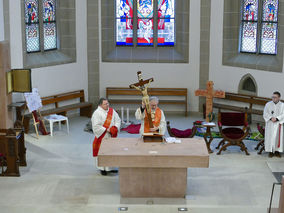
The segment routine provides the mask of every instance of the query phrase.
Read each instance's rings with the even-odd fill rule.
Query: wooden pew
[[[11,129],[7,130],[3,129],[0,129],[0,152],[4,159],[1,163],[1,167],[6,167],[6,169],[2,174],[1,172],[1,176],[20,176],[19,167],[20,165],[25,166],[26,166],[26,150],[24,142],[24,133],[22,129]]]
[[[247,112],[250,117],[252,114],[259,115],[263,115],[263,109],[265,105],[268,102],[272,100],[268,98],[256,96],[233,93],[226,92],[226,94],[225,99],[220,99],[224,103],[219,103],[213,102],[213,108],[221,109],[226,110],[242,112]],[[242,103],[245,105],[243,106],[236,106],[232,105],[232,101]],[[205,104],[203,107],[203,115],[205,111]],[[257,109],[256,107],[257,105],[258,107]],[[263,108],[261,109],[259,109],[259,108]]]
[[[91,117],[92,113],[92,103],[86,102],[85,101],[85,97],[84,90],[77,90],[79,91],[75,91],[66,93],[58,94],[42,98],[42,102],[43,106],[51,106],[53,107],[49,109],[41,110],[41,115],[46,116],[46,115],[55,114],[60,114],[66,116],[67,112],[72,110],[79,109],[80,109],[80,116],[82,116]],[[25,129],[25,133],[29,133],[29,126],[30,120],[32,117],[31,113],[24,115],[24,120],[23,124]],[[75,100],[75,99],[79,99],[80,103],[68,104],[63,106],[59,106],[59,103],[66,101]]]
[[[162,96],[167,97],[160,100],[160,104],[175,105],[183,105],[184,107],[185,112],[185,116],[187,116],[188,110],[187,112],[188,104],[188,95],[187,88],[149,88],[148,91],[149,96],[158,96],[158,97]],[[138,90],[122,87],[107,87],[106,90],[106,98],[113,104],[133,104],[140,105],[141,103],[141,94]],[[180,97],[180,99],[176,100],[172,98],[175,97]],[[122,98],[116,98],[116,96],[125,96]]]

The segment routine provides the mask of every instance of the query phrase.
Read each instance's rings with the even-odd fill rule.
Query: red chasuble
[[[110,126],[112,119],[113,114],[113,110],[114,109],[110,108],[109,109],[106,120],[104,123],[103,127],[107,128],[106,129],[105,131],[98,139],[96,136],[93,142],[93,156],[97,158],[99,150],[102,140],[107,132],[107,130]],[[117,137],[117,133],[118,131],[117,127],[114,126],[110,128],[110,131],[111,137]]]
[[[153,122],[154,127],[158,127],[160,124],[162,113],[160,109],[161,108],[156,108],[155,115],[155,120]],[[148,115],[149,114],[145,113],[144,124],[144,133],[150,133],[150,131],[151,133],[149,124],[148,119]],[[150,113],[151,115],[151,112]]]

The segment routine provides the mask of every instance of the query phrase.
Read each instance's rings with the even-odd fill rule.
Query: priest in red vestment
[[[102,97],[99,101],[99,105],[98,107],[94,112],[91,119],[92,123],[92,127],[95,138],[93,144],[93,155],[96,159],[96,165],[97,165],[97,158],[101,144],[103,139],[106,139],[112,137],[117,137],[118,132],[120,128],[121,122],[121,120],[115,110],[109,107],[109,103],[107,99],[103,98]],[[107,175],[107,172],[115,171],[111,168],[107,167],[99,167],[97,166],[97,167],[101,172],[102,175]]]

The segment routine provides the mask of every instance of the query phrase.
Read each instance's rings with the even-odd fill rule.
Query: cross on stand
[[[128,87],[133,88],[134,88],[141,92],[143,96],[142,100],[144,103],[146,108],[147,118],[148,116],[149,127],[152,128],[154,127],[152,120],[152,117],[150,112],[149,97],[147,91],[149,84],[155,80],[152,78],[145,80],[142,79],[142,72],[140,71],[137,72],[138,80],[139,82],[132,84]]]
[[[196,90],[195,93],[196,96],[201,96],[206,97],[206,119],[207,125],[206,123],[202,125],[202,126],[206,128],[206,132],[204,135],[204,139],[206,143],[207,147],[209,153],[213,153],[213,152],[210,147],[213,137],[211,132],[211,128],[215,127],[217,125],[213,124],[209,124],[209,123],[212,118],[213,112],[213,98],[225,98],[225,92],[223,91],[218,90],[214,91],[213,87],[214,85],[213,81],[208,81],[207,84],[207,89],[205,90]],[[209,136],[209,141],[208,139]],[[211,113],[211,117],[210,115]]]
[[[195,96],[207,97],[206,98],[206,122],[209,122],[210,120],[210,113],[212,117],[213,107],[213,98],[225,98],[225,92],[220,90],[216,90],[216,92],[213,88],[214,85],[213,81],[208,81],[207,84],[207,88],[206,90],[202,90],[200,89],[195,91]]]

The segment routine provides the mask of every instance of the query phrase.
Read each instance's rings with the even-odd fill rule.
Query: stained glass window
[[[277,54],[277,50],[278,16],[278,0],[263,0],[261,5],[262,13],[258,11],[259,4],[259,0],[243,0],[242,9],[241,37],[240,40],[240,51],[242,52],[255,53],[259,52],[265,54]],[[261,19],[259,17],[261,13]],[[260,29],[257,27],[260,26]]]
[[[133,45],[133,0],[116,0],[116,44],[119,45]]]
[[[277,52],[277,37],[278,17],[278,0],[263,0],[263,11],[261,27],[260,48],[260,53],[269,54],[276,54]]]
[[[175,44],[175,0],[157,0],[157,3],[153,0],[116,0],[116,45],[133,45],[134,43],[138,46],[154,46],[154,38],[158,46],[171,46]],[[157,17],[156,21],[154,23],[154,17]],[[135,41],[133,41],[134,35],[135,37]],[[135,17],[133,16],[135,11]],[[153,7],[157,7],[156,9]]]
[[[40,45],[39,20],[38,13],[39,15],[38,4],[38,0],[26,0],[25,3],[25,13],[26,33],[26,46],[27,52],[35,52],[40,51]]]
[[[44,33],[43,31],[44,39],[44,50],[49,50],[58,48],[57,47],[57,41],[56,22],[56,1],[54,0],[43,0],[43,23]]]
[[[141,46],[144,45],[152,46],[154,42],[153,41],[153,34],[154,24],[153,19],[154,13],[153,15],[154,9],[154,0],[137,0],[137,14],[138,18],[137,25],[137,45]]]
[[[57,48],[57,40],[56,17],[56,0],[25,0],[25,12],[26,34],[26,48],[28,53],[41,51],[41,43],[43,43],[43,50],[49,50]],[[42,16],[39,12],[39,5],[42,5]],[[43,35],[43,41],[41,42],[40,35]]]
[[[137,45],[153,45],[153,19],[138,19],[137,36]]]
[[[257,35],[258,31],[257,31],[258,11],[258,0],[243,0],[242,11],[241,38],[241,42],[240,51],[243,52],[256,53],[257,51]]]
[[[173,46],[175,42],[175,1],[173,0],[159,0],[158,3],[158,45],[161,46]]]
[[[244,52],[255,53],[257,50],[257,22],[243,22],[242,25],[242,36],[241,51]]]

